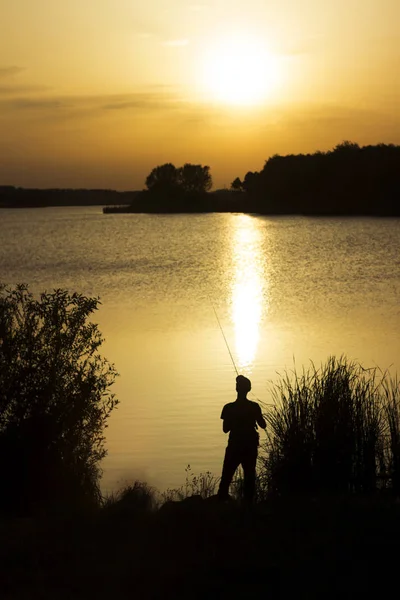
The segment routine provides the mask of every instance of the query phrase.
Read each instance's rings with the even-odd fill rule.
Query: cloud
[[[0,85],[0,95],[16,95],[39,92],[42,92],[50,89],[49,87],[41,85]]]
[[[178,39],[174,40],[170,40],[163,42],[163,45],[169,47],[183,47],[188,45],[189,44],[189,40],[187,39]]]
[[[1,102],[0,105],[6,108],[14,110],[50,110],[65,108],[69,106],[62,101],[58,99],[44,98],[13,98],[13,99]]]
[[[395,120],[387,115],[355,107],[319,104],[298,106],[290,103],[286,105],[269,106],[252,114],[251,121],[248,113],[243,114],[227,111],[226,107],[220,107],[210,103],[193,101],[186,97],[181,89],[171,86],[153,86],[136,90],[131,93],[71,96],[57,95],[53,93],[27,93],[23,95],[14,95],[8,90],[1,96],[2,85],[0,88],[0,114],[7,119],[14,118],[20,121],[23,117],[33,121],[78,121],[102,118],[108,115],[126,115],[133,118],[141,118],[146,115],[159,116],[172,125],[177,123],[185,129],[211,127],[217,131],[238,126],[251,132],[256,126],[261,136],[272,129],[278,131],[289,130],[293,133],[306,130],[332,130],[349,131],[349,136],[356,127],[365,129],[378,126],[388,128]]]
[[[177,99],[176,97],[170,94],[160,93],[135,93],[137,94],[127,95],[116,97],[110,102],[104,104],[101,108],[108,110],[139,109],[161,109],[170,108],[176,105]]]
[[[7,97],[7,99],[0,100],[0,108],[13,112],[14,111],[30,113],[35,112],[50,113],[54,116],[58,114],[61,118],[77,116],[93,116],[104,111],[130,110],[140,112],[170,110],[176,110],[187,104],[177,92],[174,93],[171,89],[157,86],[148,91],[139,91],[129,94],[112,94],[80,96],[54,96],[44,95]]]
[[[16,66],[10,66],[6,67],[0,67],[0,78],[5,78],[14,76],[25,70],[24,68]]]

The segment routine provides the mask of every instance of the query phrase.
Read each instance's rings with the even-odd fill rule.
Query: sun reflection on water
[[[235,337],[235,345],[238,367],[243,370],[251,371],[256,354],[260,333],[260,325],[263,313],[263,301],[265,282],[263,271],[262,248],[262,230],[257,226],[258,220],[246,215],[238,215],[234,220],[233,251],[233,259],[234,271],[232,287],[231,310],[231,317],[234,325]]]

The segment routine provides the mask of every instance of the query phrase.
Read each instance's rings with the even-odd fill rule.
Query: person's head
[[[236,379],[236,390],[239,395],[246,395],[251,389],[251,384],[250,380],[246,377],[242,375],[238,375]]]

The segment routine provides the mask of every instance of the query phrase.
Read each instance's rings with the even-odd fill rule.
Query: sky
[[[228,187],[235,177],[243,177],[248,170],[260,170],[270,155],[328,150],[345,139],[363,144],[400,143],[400,48],[399,39],[400,5],[399,0],[227,0],[201,1],[163,0],[0,0],[0,184],[30,187],[112,188],[122,190],[143,189],[146,176],[154,166],[172,161],[177,167],[188,162],[210,166],[215,188]]]

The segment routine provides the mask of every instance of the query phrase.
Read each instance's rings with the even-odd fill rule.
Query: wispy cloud
[[[14,76],[25,70],[24,68],[16,66],[9,66],[5,67],[0,67],[0,78],[5,78]]]
[[[68,104],[58,99],[44,98],[14,98],[13,99],[0,102],[0,106],[13,110],[56,110],[68,107]]]
[[[31,93],[42,92],[50,89],[49,87],[41,85],[0,85],[0,95],[8,95],[6,96],[15,95],[27,94]]]
[[[160,110],[176,110],[186,104],[179,94],[168,90],[168,93],[162,86],[159,90],[141,91],[129,94],[120,94],[84,96],[43,96],[34,95],[8,97],[0,100],[0,106],[3,110],[47,113],[61,116],[76,116],[85,114],[87,116],[98,114],[104,111],[129,110],[141,112]]]
[[[211,123],[213,127],[225,127],[229,115],[224,107],[217,107],[212,104],[190,100],[181,89],[171,86],[154,86],[144,89],[139,89],[130,93],[71,96],[57,95],[53,93],[27,93],[23,95],[13,94],[8,90],[1,97],[1,91],[4,86],[0,86],[0,111],[6,118],[13,115],[19,120],[23,114],[32,119],[49,119],[54,120],[99,118],[104,115],[120,112],[141,118],[143,115],[150,114],[158,115],[167,114],[173,119],[177,118],[189,123]],[[317,104],[312,106],[297,106],[289,104],[284,106],[280,105],[259,111],[257,118],[258,127],[261,132],[273,125],[279,128],[289,128],[293,130],[297,128],[324,127],[334,127],[340,124],[347,127],[353,124],[373,122],[389,122],[389,116],[355,107]]]
[[[107,110],[145,109],[148,110],[173,108],[177,106],[178,98],[171,94],[167,94],[162,92],[158,93],[151,92],[149,93],[139,93],[114,97],[108,102],[102,105],[101,108]]]

